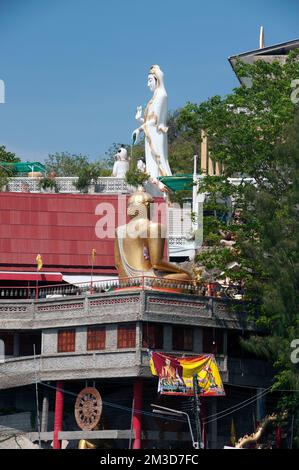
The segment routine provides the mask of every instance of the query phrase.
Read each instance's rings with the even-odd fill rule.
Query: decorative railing
[[[44,286],[37,284],[33,286],[4,286],[0,287],[0,300],[11,299],[39,299],[69,296],[83,296],[115,291],[128,290],[157,290],[172,291],[189,294],[194,294],[203,296],[242,300],[244,293],[243,289],[234,285],[228,286],[215,282],[207,282],[203,283],[192,280],[180,280],[163,278],[146,276],[140,276],[138,277],[109,279],[98,281],[91,279],[89,282],[56,284]]]
[[[129,193],[133,192],[134,188],[126,183],[124,178],[106,177],[100,177],[95,184],[90,184],[88,191],[90,193],[104,193],[108,194]],[[14,177],[9,180],[6,189],[9,192],[30,192],[34,193],[45,192],[40,189],[39,184],[41,180],[41,177]],[[56,177],[55,181],[58,187],[58,193],[79,193],[74,184],[78,179],[78,177]]]
[[[88,283],[60,284],[44,286],[35,285],[30,287],[26,286],[16,286],[0,287],[0,299],[36,299],[51,298],[69,296],[83,296],[115,291],[130,290],[155,290],[174,291],[184,293],[197,294],[201,295],[202,286],[200,286],[194,281],[188,281],[142,276],[140,277],[108,279],[107,280],[95,281],[92,280]]]

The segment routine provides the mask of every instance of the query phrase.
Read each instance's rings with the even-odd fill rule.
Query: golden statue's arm
[[[191,277],[189,272],[178,266],[163,259],[164,253],[165,239],[162,235],[163,231],[163,227],[159,224],[150,224],[148,243],[149,255],[152,266],[155,269],[168,272],[182,274],[186,274],[190,279]]]
[[[122,270],[122,265],[119,250],[117,234],[116,232],[114,243],[114,251],[115,265],[118,271],[121,275],[123,275]]]

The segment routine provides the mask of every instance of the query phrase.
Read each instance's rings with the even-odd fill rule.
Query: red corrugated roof
[[[110,203],[114,209],[116,217],[124,213],[123,207],[118,208],[118,195],[93,195],[12,193],[0,193],[0,269],[4,271],[33,271],[36,267],[36,254],[41,253],[43,261],[43,268],[47,271],[58,271],[64,273],[90,273],[91,251],[95,247],[97,254],[94,270],[94,274],[115,274],[114,257],[114,239],[110,238],[102,239],[96,238],[95,227],[101,216],[95,214],[98,203]]]

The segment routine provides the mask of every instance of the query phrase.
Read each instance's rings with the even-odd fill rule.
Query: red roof
[[[36,267],[36,255],[40,252],[43,262],[43,269],[48,272],[53,271],[65,273],[90,273],[91,259],[91,252],[94,247],[97,253],[94,269],[94,274],[116,274],[114,263],[114,238],[99,239],[96,235],[95,230],[96,223],[101,219],[101,215],[96,215],[96,208],[99,203],[110,203],[114,209],[116,218],[125,212],[124,207],[118,207],[118,195],[96,195],[12,193],[0,193],[0,271],[34,271]]]

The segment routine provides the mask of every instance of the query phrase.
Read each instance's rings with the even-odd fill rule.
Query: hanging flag
[[[43,263],[42,258],[40,254],[39,253],[36,257],[37,269],[39,271],[42,269],[43,265]]]
[[[93,248],[91,254],[93,264],[94,263],[96,259],[96,253],[97,255],[96,251],[96,250],[97,249]]]
[[[194,394],[193,389],[193,376],[197,373],[198,381],[198,386],[200,390],[199,396],[224,396],[225,392],[223,386],[221,377],[213,354],[203,354],[199,356],[193,357],[178,358],[160,353],[151,352],[150,365],[152,374],[159,376],[159,383],[158,390],[161,394],[170,395],[184,395],[191,396]]]
[[[237,441],[236,430],[234,420],[232,417],[231,426],[231,431],[230,442],[232,446],[235,446]]]

